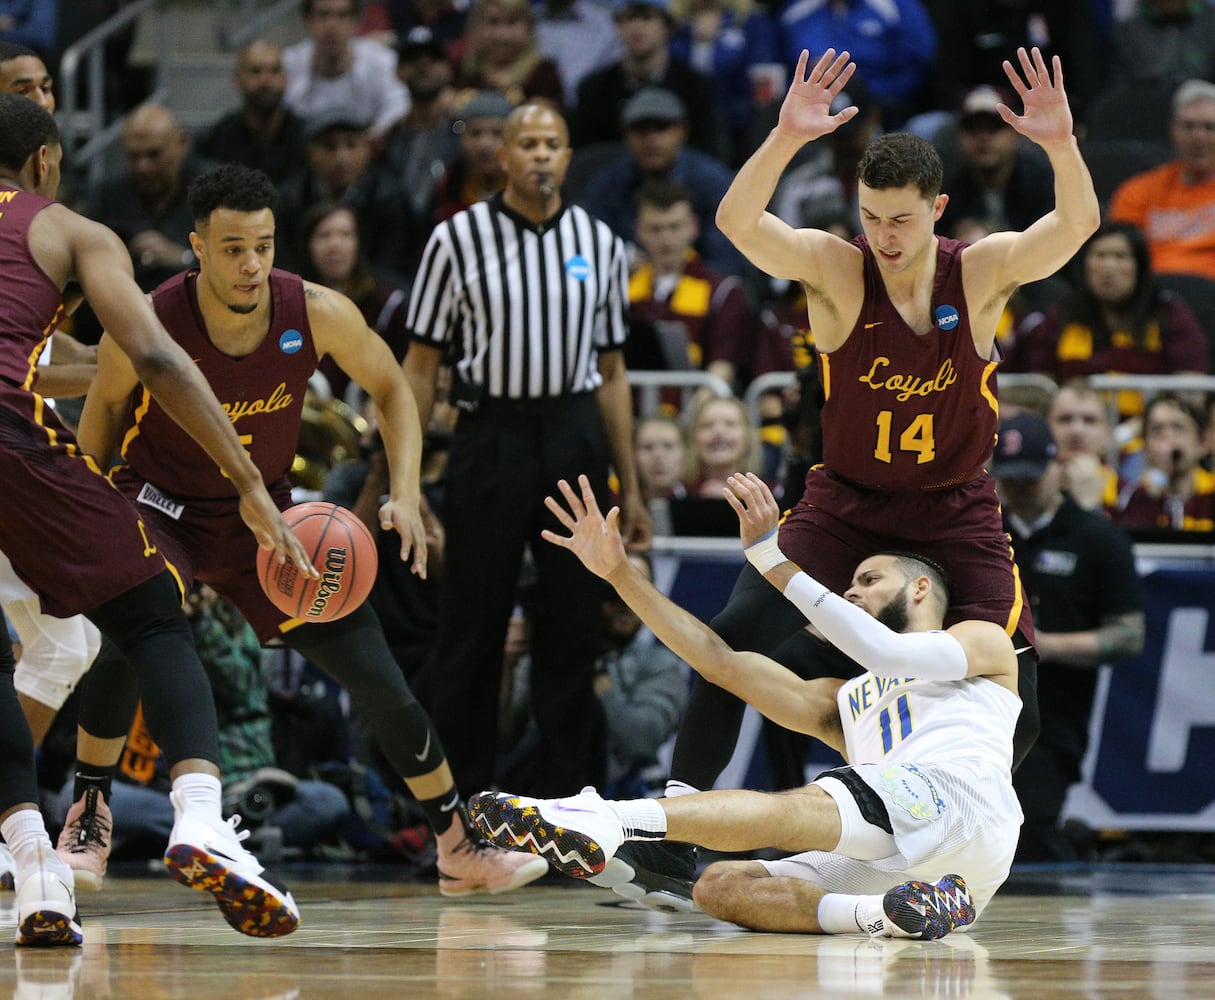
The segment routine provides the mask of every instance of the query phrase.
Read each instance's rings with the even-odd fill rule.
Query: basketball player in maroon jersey
[[[221,819],[216,716],[171,573],[135,510],[106,483],[99,470],[33,389],[35,361],[65,310],[63,289],[75,280],[99,316],[112,326],[115,341],[158,397],[240,489],[242,519],[260,543],[314,575],[304,551],[286,525],[216,399],[185,352],[169,338],[132,279],[129,257],[112,232],[51,201],[58,188],[62,150],[54,121],[43,108],[19,95],[0,94],[0,333],[0,479],[5,485],[5,516],[0,521],[0,545],[19,575],[41,596],[43,610],[64,618],[83,612],[132,662],[151,728],[170,762],[176,818],[165,860],[180,882],[213,893],[227,921],[247,933],[272,936],[293,930],[299,917],[291,896],[241,845],[233,829]],[[38,806],[30,736],[13,689],[11,664],[0,673],[0,826],[16,863],[17,943],[68,946],[81,942],[71,870],[53,853]]]
[[[197,229],[189,236],[199,267],[170,279],[150,294],[157,315],[213,387],[280,509],[292,504],[288,474],[296,451],[308,378],[327,354],[375,401],[390,472],[391,493],[379,512],[381,527],[401,533],[403,558],[411,558],[413,572],[425,574],[426,548],[420,501],[421,432],[412,391],[385,341],[368,328],[357,307],[344,295],[273,267],[275,242],[274,189],[264,172],[227,164],[198,177],[187,193]],[[307,623],[287,617],[270,602],[259,585],[254,546],[240,528],[236,491],[220,469],[177,428],[140,380],[138,373],[107,335],[101,341],[97,376],[81,417],[80,446],[100,460],[119,452],[123,461],[110,475],[115,486],[133,501],[188,590],[195,579],[206,583],[240,609],[263,642],[280,641],[335,677],[370,720],[381,747],[426,812],[437,837],[441,893],[451,896],[507,892],[546,873],[547,862],[489,846],[473,835],[437,733],[408,686],[369,604],[332,623]],[[125,660],[106,644],[81,686],[77,799],[67,825],[80,822],[90,786],[85,774],[108,782],[119,759],[138,696]],[[61,839],[61,856],[99,887],[109,849],[108,836],[85,838],[91,850],[77,851]],[[108,829],[108,811],[101,802],[92,822]]]
[[[968,619],[996,622],[1008,631],[1019,654],[1019,688],[1023,703],[1015,750],[1018,764],[1037,735],[1036,668],[1031,618],[1003,527],[993,481],[984,467],[993,450],[997,423],[995,330],[1004,305],[1017,286],[1049,276],[1070,259],[1099,225],[1099,204],[1075,139],[1058,56],[1050,69],[1038,50],[1017,52],[1020,71],[1005,61],[1005,73],[1024,106],[1020,116],[1001,104],[1002,120],[1042,148],[1055,171],[1055,208],[1025,231],[995,233],[969,246],[933,233],[945,205],[940,157],[929,143],[907,133],[891,133],[873,140],[858,166],[858,194],[863,235],[849,242],[821,230],[794,229],[765,210],[783,171],[803,144],[828,135],[859,112],[852,106],[832,115],[830,102],[844,90],[855,69],[847,54],[827,50],[808,73],[809,53],[803,52],[774,130],[740,170],[717,210],[717,224],[751,262],[772,276],[798,282],[804,287],[826,401],[822,413],[822,463],[807,474],[804,495],[780,525],[780,547],[838,594],[847,590],[851,569],[872,550],[904,550],[939,562],[955,587],[946,626]],[[775,599],[758,574],[745,567],[726,607],[711,625],[733,648],[764,652],[804,676],[856,674],[856,665],[804,634],[805,618]],[[736,697],[697,678],[676,744],[667,795],[711,787],[733,752],[744,706]],[[660,908],[687,908],[694,863],[691,851],[643,845],[599,881]]]

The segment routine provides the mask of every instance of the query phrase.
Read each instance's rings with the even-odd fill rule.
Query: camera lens
[[[263,785],[255,785],[245,795],[239,811],[243,819],[249,822],[262,821],[269,817],[275,808],[275,802],[272,793]]]

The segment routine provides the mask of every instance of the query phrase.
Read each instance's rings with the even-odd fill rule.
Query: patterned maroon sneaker
[[[603,799],[591,788],[586,788],[579,795],[556,799],[538,799],[501,793],[483,792],[470,799],[470,815],[481,835],[500,847],[524,850],[544,858],[556,869],[569,877],[583,879],[599,875],[624,841],[625,835],[619,819]]]

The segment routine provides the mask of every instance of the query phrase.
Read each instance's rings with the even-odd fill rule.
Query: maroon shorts
[[[136,509],[105,479],[93,462],[80,454],[74,438],[49,408],[33,395],[8,383],[0,382],[0,487],[3,491],[3,514],[0,518],[0,545],[20,577],[39,594],[43,611],[57,617],[70,617],[97,607],[163,572],[166,566],[156,546],[150,542]]]
[[[154,497],[139,499],[146,482],[126,467],[113,473],[114,483],[136,506],[163,552],[165,558],[187,592],[195,581],[204,582],[239,609],[263,643],[280,634],[282,625],[293,620],[275,607],[266,596],[259,583],[256,564],[258,542],[240,515],[238,498],[228,498],[184,502],[158,489]],[[281,511],[291,505],[290,486],[284,481],[271,488],[271,495]]]
[[[880,550],[901,550],[925,556],[943,566],[953,586],[953,599],[945,624],[974,619],[996,622],[1011,635],[1018,628],[1031,643],[1034,639],[1031,613],[1013,559],[1009,536],[1004,531],[994,481],[987,474],[960,486],[945,489],[894,493],[871,490],[848,482],[819,467],[807,475],[805,494],[781,524],[779,538],[782,551],[809,574],[840,595],[847,591],[858,563]]]

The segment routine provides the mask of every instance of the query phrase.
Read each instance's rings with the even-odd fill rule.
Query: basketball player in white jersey
[[[585,480],[578,495],[567,482],[558,483],[569,510],[550,496],[546,502],[570,535],[545,532],[547,540],[573,551],[586,567],[609,582],[656,635],[705,678],[741,697],[782,726],[815,736],[842,753],[849,765],[825,773],[807,787],[779,793],[723,790],[659,799],[605,802],[591,789],[568,799],[540,800],[492,792],[473,797],[471,812],[483,833],[496,843],[541,854],[566,875],[590,879],[602,873],[623,841],[673,839],[731,853],[774,846],[797,854],[778,861],[728,861],[711,865],[694,887],[694,901],[708,914],[758,930],[934,939],[972,923],[1009,874],[1022,816],[1011,782],[1012,738],[1021,703],[1017,693],[1016,657],[1010,637],[995,623],[971,620],[940,630],[949,600],[948,583],[934,564],[902,553],[877,554],[861,562],[844,597],[834,594],[784,558],[777,545],[778,506],[762,480],[749,475],[731,477],[724,493],[738,515],[746,556],[822,634],[868,670],[852,680],[803,680],[765,655],[733,651],[705,625],[664,597],[629,566],[617,527],[618,510],[603,517]]]

